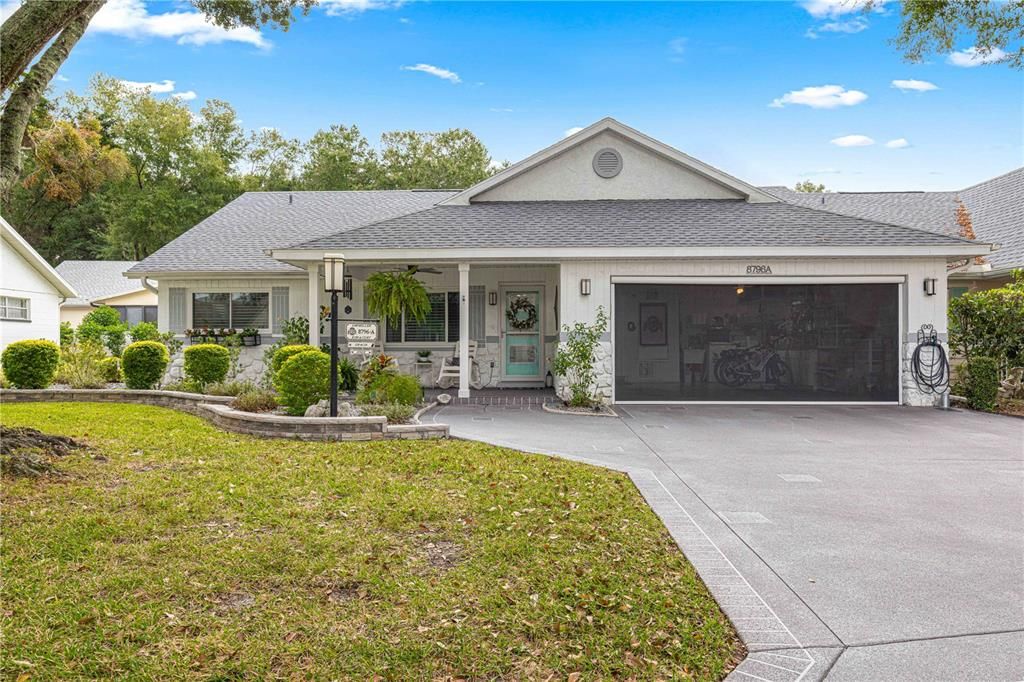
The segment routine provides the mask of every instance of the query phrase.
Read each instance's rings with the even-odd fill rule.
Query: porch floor
[[[471,396],[467,398],[457,398],[458,388],[444,390],[436,388],[425,389],[425,398],[429,401],[435,400],[438,395],[446,393],[452,397],[451,405],[509,405],[513,406],[526,405],[539,405],[558,401],[553,388],[498,388],[490,387],[477,390],[471,388]]]

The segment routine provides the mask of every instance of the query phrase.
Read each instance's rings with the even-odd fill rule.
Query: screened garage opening
[[[784,284],[764,285],[684,284],[620,284],[614,284],[615,401],[754,401],[899,402],[899,284]]]

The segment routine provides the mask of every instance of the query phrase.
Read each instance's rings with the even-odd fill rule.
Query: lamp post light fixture
[[[339,293],[345,291],[344,258],[343,254],[324,254],[325,290],[331,293],[330,334],[330,417],[337,417],[338,399],[338,301]],[[349,279],[349,291],[351,291],[351,279]]]

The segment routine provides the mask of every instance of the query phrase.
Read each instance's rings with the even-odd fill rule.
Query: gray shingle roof
[[[907,227],[895,226],[784,203],[750,203],[738,200],[601,200],[569,202],[483,202],[466,206],[445,205],[307,242],[296,248],[376,248],[380,247],[459,248],[634,247],[766,246],[826,246],[855,245],[906,246],[963,244],[963,240]]]
[[[259,192],[245,193],[132,268],[133,273],[155,273],[173,271],[212,271],[278,273],[297,273],[299,268],[271,259],[263,249],[288,246],[311,239],[341,232],[374,222],[425,209],[455,193],[450,191],[393,190],[389,191]]]
[[[86,261],[74,260],[61,262],[55,269],[79,293],[79,297],[67,299],[66,304],[73,306],[85,306],[96,300],[139,290],[142,286],[138,280],[128,279],[122,274],[134,265],[136,261]]]
[[[1024,168],[1020,168],[960,191],[924,192],[855,192],[805,193],[782,187],[764,187],[760,188],[788,203],[883,222],[909,226],[949,235],[958,235],[960,227],[956,220],[957,201],[961,199],[968,210],[978,241],[1001,244],[1000,250],[985,256],[994,269],[1024,267]]]

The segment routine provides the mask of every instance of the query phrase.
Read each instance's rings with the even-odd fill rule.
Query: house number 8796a
[[[772,271],[769,265],[748,265],[746,268],[746,274],[759,275],[771,275]]]

